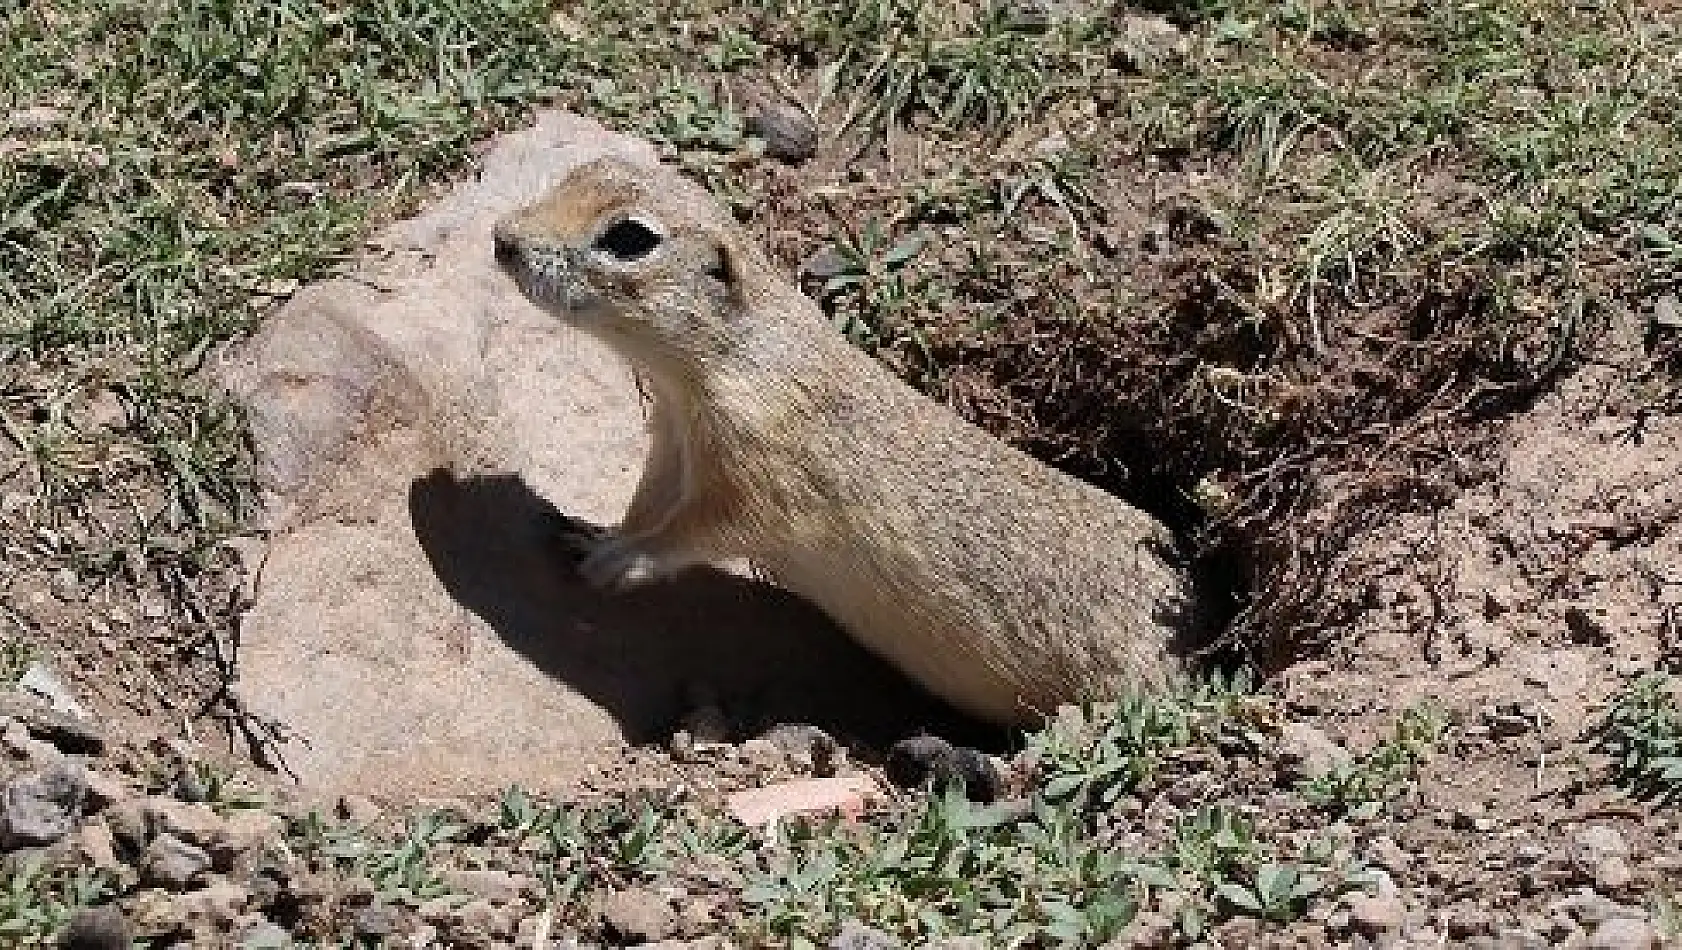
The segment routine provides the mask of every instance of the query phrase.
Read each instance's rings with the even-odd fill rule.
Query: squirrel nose
[[[495,259],[499,264],[506,265],[513,263],[519,258],[520,254],[518,243],[512,235],[498,227],[493,236]]]

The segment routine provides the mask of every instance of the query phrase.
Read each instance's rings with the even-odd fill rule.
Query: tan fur
[[[672,172],[603,159],[576,169],[534,205],[505,219],[497,228],[498,257],[533,301],[610,344],[651,383],[652,454],[618,533],[592,550],[580,568],[596,584],[620,584],[722,557],[746,557],[781,584],[812,601],[864,644],[960,708],[994,722],[1029,724],[1061,703],[1109,698],[1126,689],[1159,686],[1178,668],[1172,650],[1188,625],[1186,579],[1165,559],[1169,533],[1148,515],[997,441],[909,387],[831,330],[816,306],[773,269],[715,199]],[[627,215],[662,237],[645,257],[598,246],[604,233]]]

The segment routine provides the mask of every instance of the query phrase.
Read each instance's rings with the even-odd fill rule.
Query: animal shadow
[[[877,746],[924,730],[960,741],[986,741],[994,733],[951,709],[846,637],[816,609],[772,585],[709,568],[699,568],[625,592],[594,591],[574,574],[574,555],[562,539],[567,519],[516,476],[457,477],[441,469],[413,482],[408,502],[414,529],[435,573],[455,600],[487,622],[509,647],[613,716],[630,742],[663,741],[698,700],[716,703],[748,733],[779,723],[806,723]]]

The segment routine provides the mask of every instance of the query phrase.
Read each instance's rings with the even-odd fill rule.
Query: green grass
[[[1635,796],[1662,805],[1674,805],[1682,801],[1682,699],[1675,678],[1662,674],[1650,674],[1632,683],[1616,696],[1596,731],[1596,748],[1612,756],[1617,777]]]
[[[1403,792],[1413,781],[1419,764],[1432,753],[1444,734],[1447,724],[1440,712],[1427,704],[1406,709],[1398,718],[1391,735],[1365,754],[1348,762],[1338,764],[1326,772],[1306,779],[1299,786],[1299,793],[1312,804],[1339,817],[1371,818],[1379,814],[1387,803]]]

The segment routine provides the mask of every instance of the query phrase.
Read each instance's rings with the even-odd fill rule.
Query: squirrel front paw
[[[580,574],[591,587],[603,590],[627,590],[661,576],[658,560],[626,541],[616,537],[609,537],[598,542],[576,566]]]

